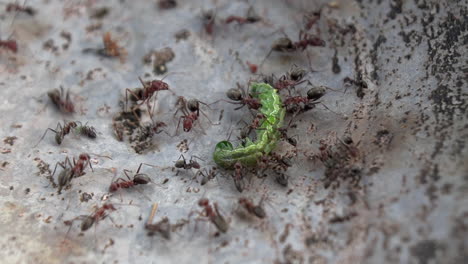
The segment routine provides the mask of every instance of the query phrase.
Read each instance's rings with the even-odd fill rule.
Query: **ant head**
[[[199,109],[199,104],[198,100],[194,99],[189,99],[187,103],[187,108],[188,106],[189,111],[194,112],[198,111]]]
[[[83,153],[79,155],[79,159],[82,160],[86,161],[89,160],[90,160],[90,155],[86,153]]]
[[[323,86],[319,86],[317,87],[313,87],[307,91],[307,97],[310,101],[311,100],[315,101],[319,99],[323,96],[324,96],[326,92],[326,88]]]
[[[190,118],[185,118],[183,121],[183,128],[184,132],[190,132],[191,128],[192,128],[193,122]],[[195,115],[196,117],[196,112]]]
[[[234,168],[237,170],[239,170],[243,168],[242,164],[240,162],[236,162],[234,165]]]
[[[191,163],[193,168],[198,169],[202,168],[201,167],[200,164],[196,161],[192,160]]]
[[[109,192],[114,192],[118,190],[119,188],[119,187],[118,183],[114,183],[116,182],[112,183],[111,184],[109,187]]]
[[[202,207],[208,206],[209,204],[209,200],[207,198],[203,198],[199,200],[198,205]]]
[[[103,205],[103,209],[107,210],[111,210],[115,211],[117,209],[111,204],[106,203],[106,204]]]
[[[241,90],[237,88],[230,88],[226,93],[227,97],[230,99],[234,101],[238,101],[242,100],[243,96]]]

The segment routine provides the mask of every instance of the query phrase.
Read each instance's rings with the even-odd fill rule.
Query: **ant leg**
[[[184,116],[180,116],[179,119],[175,132],[173,136],[176,136],[177,134],[177,132],[179,128],[181,119],[186,117]]]
[[[94,171],[92,167],[91,162],[89,159],[87,162],[92,171],[93,173]]]
[[[58,165],[59,165],[64,169],[67,167],[61,162],[57,162],[55,166],[54,170],[51,176],[53,176],[55,173],[57,166]]]
[[[192,155],[190,161],[194,160],[192,159],[195,158],[196,158],[200,160],[205,161],[205,160],[197,156],[193,155],[193,157]]]
[[[206,118],[207,118],[209,122],[213,125],[220,125],[219,121],[218,123],[213,123],[210,119],[204,112],[200,110],[200,111],[205,117]]]
[[[131,181],[131,179],[128,174],[128,172],[132,172],[130,170],[124,169],[124,171],[123,169],[124,173],[129,180]],[[124,180],[122,178],[118,178],[116,181],[120,179]],[[141,166],[141,163],[140,166],[138,170],[138,172]]]
[[[186,162],[186,160],[183,154],[181,154],[178,158],[179,161],[181,157],[184,161],[185,164]]]
[[[138,101],[142,99],[134,92],[129,88],[126,88],[125,96],[126,98],[124,111],[127,111],[128,107],[127,109],[128,103],[128,93],[129,93],[134,96],[137,100]]]
[[[37,144],[33,146],[33,148],[37,147],[38,144],[42,141],[46,134],[48,130],[50,130],[55,133],[57,134],[58,132],[56,130],[49,128],[47,128],[45,132],[38,142],[37,143]]]
[[[273,49],[270,49],[270,50],[264,59],[263,59],[258,68],[260,70],[262,67],[267,58],[270,56],[273,51]]]
[[[141,162],[136,172],[136,174],[138,174],[140,170],[142,165],[144,164],[142,163]]]
[[[244,107],[245,106],[247,105],[244,103],[239,107],[238,107],[233,110],[238,110]]]

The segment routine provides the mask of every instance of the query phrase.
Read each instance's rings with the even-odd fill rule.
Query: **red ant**
[[[78,163],[73,157],[73,165],[68,157],[66,157],[64,162],[57,162],[57,163],[52,174],[52,176],[54,175],[58,165],[60,165],[64,170],[59,174],[58,179],[58,186],[59,188],[58,193],[60,194],[63,187],[69,185],[72,179],[84,175],[84,168],[88,165],[90,166],[91,170],[93,170],[92,166],[90,162],[90,157],[87,153],[83,153],[79,155]],[[69,167],[66,166],[69,165]]]
[[[263,114],[259,113],[257,113],[255,117],[252,121],[251,124],[248,124],[244,121],[242,120],[243,122],[247,124],[248,125],[243,129],[241,131],[241,139],[245,139],[249,136],[253,129],[254,130],[261,129],[263,128],[259,128],[262,126],[263,122],[268,122]]]
[[[211,10],[207,10],[209,11],[203,11],[202,14],[202,19],[204,26],[205,31],[208,35],[212,36],[214,32],[215,20],[216,15],[215,11]]]
[[[79,177],[84,175],[84,169],[88,164],[91,169],[93,172],[93,169],[90,160],[90,155],[86,153],[81,153],[83,154],[80,154],[77,162],[75,162],[75,158],[73,158],[73,165],[74,165],[72,169],[73,175],[73,177]]]
[[[210,104],[212,104],[216,103],[220,101],[224,101],[233,104],[238,104],[242,105],[234,109],[236,110],[240,109],[243,107],[247,105],[249,109],[252,109],[257,110],[262,106],[260,102],[257,98],[253,98],[250,94],[246,95],[239,83],[237,83],[238,88],[233,88],[229,89],[226,93],[227,97],[233,101],[229,101],[222,99],[221,99],[212,103]]]
[[[247,211],[249,213],[256,216],[257,217],[262,219],[266,217],[266,213],[262,206],[263,199],[263,196],[258,205],[255,205],[252,201],[251,199],[241,197],[238,201],[240,205],[244,207]]]
[[[152,96],[156,93],[156,98],[157,96],[157,92],[165,90],[169,90],[169,85],[165,82],[162,80],[166,77],[160,80],[153,80],[148,82],[144,82],[140,77],[138,77],[140,81],[143,86],[143,88],[138,88],[132,91],[132,90],[128,88],[127,87],[125,97],[126,95],[125,109],[127,109],[128,99],[128,93],[132,94],[131,100],[136,102],[142,100],[142,101],[139,105],[140,105],[146,102],[147,104],[148,110],[149,112],[150,108],[149,102]]]
[[[286,74],[280,77],[280,79],[276,82],[274,82],[273,87],[279,91],[286,89],[293,88],[298,85],[306,81],[307,80],[302,80],[307,73],[307,71],[294,65],[293,65],[292,69]]]
[[[128,179],[128,180],[122,179],[124,178],[119,178],[115,181],[113,181],[109,187],[109,192],[114,192],[121,188],[130,188],[136,185],[144,184],[148,184],[151,180],[149,176],[147,174],[139,173],[142,165],[144,164],[149,166],[153,166],[152,165],[141,163],[138,168],[135,175],[134,174],[133,179],[130,178],[128,174],[129,170],[125,169],[124,168],[124,173]]]
[[[56,134],[55,139],[56,143],[59,145],[61,144],[65,136],[69,134],[73,128],[76,132],[77,134],[86,136],[89,138],[93,139],[97,137],[96,131],[94,127],[85,125],[83,125],[78,121],[76,122],[73,121],[65,123],[65,121],[63,126],[62,126],[59,121],[55,130],[50,128],[47,129],[39,141],[34,147],[36,147],[42,140],[45,136],[46,134],[49,130],[55,133]]]
[[[229,224],[219,212],[217,202],[213,203],[214,209],[213,208],[210,204],[209,200],[205,198],[203,198],[199,200],[198,205],[203,208],[203,215],[207,217],[216,227],[220,232],[225,233],[226,233],[229,227]]]
[[[200,183],[202,186],[206,184],[206,183],[212,179],[214,179],[217,174],[217,168],[215,167],[213,167],[208,171],[205,169],[197,171],[197,175],[201,175],[203,178]]]
[[[193,159],[194,157],[198,159],[202,160],[202,159],[196,156],[192,156],[189,161],[188,163],[183,155],[181,155],[177,161],[176,161],[174,166],[177,168],[186,170],[194,168],[195,169],[200,169],[201,167],[199,163]],[[181,158],[183,159],[180,159]]]
[[[81,227],[81,231],[83,232],[89,229],[95,223],[97,224],[98,222],[104,219],[110,215],[105,211],[116,211],[116,209],[112,204],[108,204],[106,203],[101,207],[96,209],[96,210],[93,214],[89,215],[85,215],[79,216],[71,220],[64,221],[65,225],[70,225],[70,229],[73,222],[74,221],[80,219],[82,220]]]
[[[65,96],[65,100],[63,100],[63,94],[64,96],[63,87],[60,87],[60,90],[56,89],[51,90],[47,93],[49,97],[56,107],[61,111],[65,113],[74,113],[75,111],[74,105],[72,101],[70,99],[69,91],[68,89]]]
[[[276,40],[273,44],[269,52],[264,59],[260,65],[260,68],[265,61],[273,51],[280,52],[287,52],[304,51],[308,46],[312,46],[325,47],[325,41],[318,37],[307,33],[301,30],[299,33],[299,39],[297,42],[293,42],[289,37],[283,37]],[[310,65],[310,59],[309,62]]]
[[[234,183],[238,191],[241,192],[244,190],[245,184],[243,180],[245,173],[245,168],[240,162],[236,162],[234,165],[234,171],[235,169],[233,176]]]
[[[19,4],[13,3],[9,3],[8,5],[7,3],[6,10],[8,12],[23,12],[31,16],[34,16],[36,12],[32,7],[24,6],[20,6]]]
[[[283,102],[283,104],[287,109],[288,112],[304,112],[309,110],[313,108],[318,102],[315,102],[319,99],[326,93],[326,88],[322,86],[318,86],[320,87],[313,87],[307,91],[307,97],[299,96],[294,96],[286,98]],[[301,104],[301,102],[304,106],[298,110],[299,104]],[[309,101],[313,101],[310,104]]]
[[[212,123],[208,116],[204,112],[200,110],[200,103],[205,105],[209,107],[206,103],[201,102],[195,99],[186,100],[183,96],[179,96],[176,105],[178,108],[174,115],[175,116],[180,110],[183,115],[179,117],[179,121],[176,130],[176,134],[180,125],[180,121],[183,120],[183,129],[185,133],[191,131],[194,122],[198,120],[200,112],[208,119],[211,124],[215,125],[217,124]]]
[[[247,12],[247,13],[246,17],[234,16],[229,16],[225,21],[226,24],[230,24],[230,23],[235,21],[239,24],[255,23],[261,20],[261,19],[255,12],[253,8],[254,7],[250,7]]]

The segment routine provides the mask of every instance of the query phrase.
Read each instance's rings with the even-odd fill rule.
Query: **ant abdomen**
[[[226,93],[227,97],[232,100],[234,101],[238,101],[242,100],[242,94],[240,90],[236,88],[230,88]]]
[[[152,181],[151,180],[146,174],[139,174],[135,175],[135,176],[133,180],[133,183],[138,184],[147,184]]]
[[[319,99],[323,96],[324,96],[326,92],[326,88],[322,86],[317,86],[319,87],[314,87],[310,89],[307,93],[307,97],[310,101],[311,100],[315,101]]]

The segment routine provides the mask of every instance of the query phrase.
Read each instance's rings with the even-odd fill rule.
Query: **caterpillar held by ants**
[[[213,158],[216,164],[221,167],[227,169],[233,169],[235,164],[238,162],[247,167],[251,167],[256,165],[258,160],[264,155],[269,154],[276,146],[277,141],[280,139],[281,135],[278,129],[282,126],[285,113],[281,100],[276,89],[265,83],[252,83],[251,89],[252,93],[252,96],[259,99],[262,105],[260,111],[264,117],[262,124],[256,131],[257,136],[257,140],[254,142],[247,138],[247,143],[243,146],[234,147],[231,142],[225,140],[217,143],[213,154]]]

